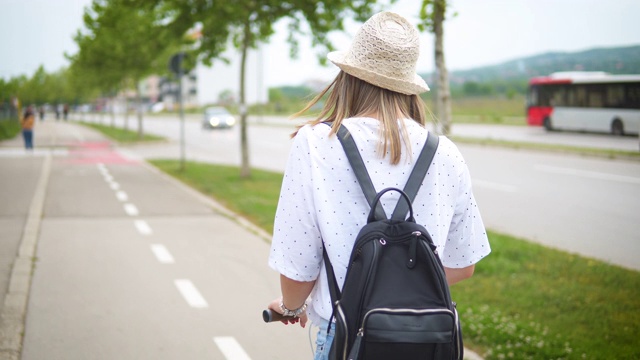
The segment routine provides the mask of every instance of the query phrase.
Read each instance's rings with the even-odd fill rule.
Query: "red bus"
[[[636,134],[640,133],[640,75],[612,75],[602,72],[558,72],[549,76],[532,78],[529,83],[527,99],[527,123],[532,126],[544,126],[546,130],[564,130],[598,132],[608,132],[615,135]]]

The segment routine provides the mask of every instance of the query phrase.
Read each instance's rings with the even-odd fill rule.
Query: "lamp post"
[[[185,126],[183,105],[182,86],[182,78],[184,70],[183,63],[185,53],[181,52],[176,54],[171,58],[170,63],[170,69],[177,75],[178,81],[178,99],[179,107],[180,129],[180,170],[184,172],[185,166]]]

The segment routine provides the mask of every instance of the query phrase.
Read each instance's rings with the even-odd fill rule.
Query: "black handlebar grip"
[[[264,322],[268,323],[276,321],[279,321],[287,319],[294,319],[294,317],[288,316],[286,317],[281,314],[280,314],[269,309],[262,311],[262,315]]]

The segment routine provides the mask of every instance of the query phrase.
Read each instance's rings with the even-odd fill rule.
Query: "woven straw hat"
[[[356,34],[349,50],[328,53],[327,58],[345,72],[353,76],[379,87],[405,94],[412,95],[429,91],[428,85],[415,71],[419,53],[419,33],[405,18],[397,14],[389,12],[382,12],[375,15],[365,22]]]

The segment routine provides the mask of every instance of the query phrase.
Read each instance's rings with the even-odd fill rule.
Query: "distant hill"
[[[517,59],[496,65],[451,72],[451,82],[459,84],[469,81],[478,82],[489,82],[499,80],[522,80],[537,76],[542,76],[561,71],[602,71],[614,74],[640,74],[640,45],[633,46],[608,48],[598,48],[577,52],[553,52]]]

